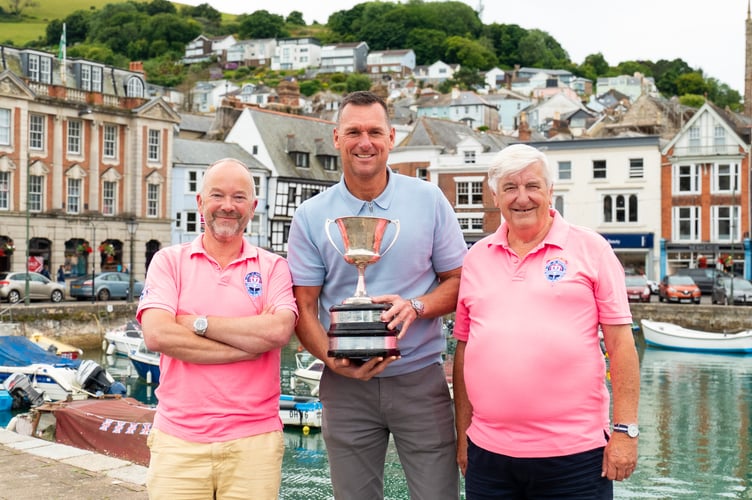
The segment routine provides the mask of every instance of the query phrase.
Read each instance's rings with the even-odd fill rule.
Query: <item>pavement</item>
[[[24,436],[0,427],[0,500],[58,500],[74,498],[78,500],[123,500],[148,499],[145,484],[147,468],[124,460],[33,437]]]

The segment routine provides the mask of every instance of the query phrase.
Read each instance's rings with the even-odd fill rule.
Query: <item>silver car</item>
[[[118,272],[103,272],[95,276],[94,285],[94,294],[97,300],[105,301],[113,299],[127,299],[129,294],[130,276],[128,273]],[[91,276],[85,276],[71,282],[69,292],[70,296],[78,300],[92,299],[92,281]],[[144,285],[143,281],[134,280],[134,297],[138,299],[143,289]]]
[[[52,281],[39,273],[31,272],[0,272],[0,299],[5,300],[11,303],[16,303],[25,300],[26,294],[27,275],[28,279],[29,300],[50,300],[57,303],[62,301],[65,295],[65,285]]]

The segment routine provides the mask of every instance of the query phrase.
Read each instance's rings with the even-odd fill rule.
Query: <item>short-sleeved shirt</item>
[[[254,360],[220,364],[195,364],[179,360],[163,354],[160,359],[160,383],[155,392],[159,401],[153,426],[177,438],[195,442],[225,441],[282,429],[279,412],[281,349],[273,349]],[[159,308],[176,315],[198,315],[232,317],[250,316],[261,313],[267,304],[275,304],[277,310],[287,309],[297,313],[288,265],[282,257],[251,245],[244,240],[241,256],[223,269],[205,252],[200,236],[190,243],[176,245],[160,250],[151,261],[137,312],[138,320],[146,309]]]
[[[506,222],[493,234],[478,242],[471,248],[463,267],[454,332],[456,338],[465,342],[464,376],[473,413],[468,435],[475,444],[491,452],[517,457],[549,457],[579,453],[605,445],[605,433],[609,427],[610,398],[605,377],[605,360],[600,348],[598,324],[630,324],[631,314],[625,290],[623,269],[606,239],[591,230],[567,224],[557,212],[553,211],[553,225],[542,243],[521,259],[509,247]]]
[[[384,191],[370,203],[357,198],[348,191],[343,180],[331,188],[304,202],[294,215],[288,241],[288,260],[295,286],[322,286],[319,303],[319,319],[326,329],[330,326],[329,308],[354,295],[358,276],[356,267],[347,263],[328,239],[327,229],[339,251],[343,251],[342,237],[333,219],[346,216],[365,216],[380,217],[399,222],[399,234],[392,248],[386,251],[395,237],[397,224],[390,223],[383,238],[382,255],[379,261],[365,268],[366,293],[370,296],[397,294],[406,299],[424,295],[436,287],[438,283],[437,274],[461,267],[467,248],[456,216],[450,204],[438,187],[428,182],[389,171],[389,181]],[[415,371],[441,360],[441,354],[447,347],[441,332],[440,318],[417,319],[398,343],[402,357],[388,366],[379,376],[392,376]]]

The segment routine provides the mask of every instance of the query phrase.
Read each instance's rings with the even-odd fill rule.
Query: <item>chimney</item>
[[[531,138],[531,132],[528,125],[527,120],[526,112],[522,111],[520,114],[520,124],[518,130],[518,139],[522,142],[529,142]]]

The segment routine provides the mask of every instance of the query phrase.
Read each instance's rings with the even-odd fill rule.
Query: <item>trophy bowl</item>
[[[328,331],[329,347],[327,355],[331,357],[362,359],[378,356],[396,356],[400,354],[397,344],[398,330],[388,330],[388,323],[381,320],[381,313],[390,308],[391,304],[375,304],[367,294],[365,283],[365,268],[379,261],[382,256],[391,249],[399,235],[399,221],[376,217],[350,216],[326,221],[325,231],[330,242],[347,263],[356,266],[358,273],[358,279],[354,295],[345,299],[342,304],[337,304],[330,307],[330,327]],[[396,227],[393,239],[386,249],[382,252],[381,247],[384,235],[390,223]],[[341,234],[344,250],[340,250],[330,234],[330,226],[335,222]]]

